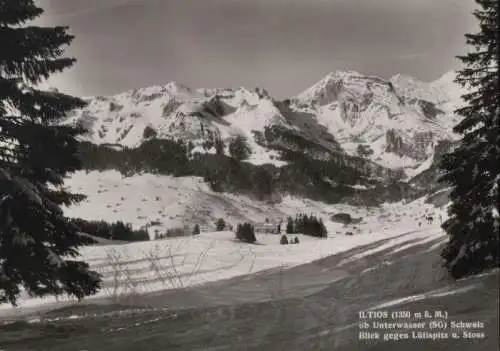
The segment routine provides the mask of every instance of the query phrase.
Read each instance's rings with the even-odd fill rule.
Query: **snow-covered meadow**
[[[256,233],[258,244],[254,245],[241,243],[234,240],[234,233],[227,231],[221,232],[207,231],[195,236],[158,240],[136,243],[83,247],[81,251],[82,258],[103,275],[103,289],[93,298],[104,297],[119,298],[168,289],[182,288],[281,267],[290,267],[303,264],[385,239],[392,239],[376,248],[355,256],[353,260],[378,251],[401,245],[413,245],[434,240],[445,235],[439,227],[439,215],[444,219],[444,211],[424,203],[423,199],[406,204],[398,203],[375,208],[365,208],[342,205],[326,205],[322,203],[287,196],[278,204],[260,203],[244,196],[214,193],[200,179],[188,177],[178,178],[145,174],[122,179],[118,171],[75,173],[66,183],[72,190],[89,195],[86,201],[78,205],[67,209],[67,215],[91,220],[122,221],[130,223],[137,228],[142,227],[151,222],[157,222],[156,226],[150,227],[162,231],[176,226],[209,223],[222,216],[228,223],[236,224],[246,220],[262,222],[267,218],[273,219],[293,216],[297,213],[312,213],[323,219],[329,233],[328,238],[320,239],[301,235],[290,235],[289,239],[298,236],[300,243],[295,245],[280,245],[280,235]],[[355,218],[362,218],[360,223],[345,226],[331,221],[330,215],[341,212],[348,213]],[[20,308],[56,302],[54,298],[35,299],[24,296],[20,302]],[[435,219],[433,224],[428,223],[423,217],[431,213]],[[11,309],[4,305],[0,309]],[[344,235],[350,231],[354,235]]]

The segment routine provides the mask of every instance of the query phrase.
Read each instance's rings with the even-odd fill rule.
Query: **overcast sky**
[[[454,55],[463,53],[465,49],[463,34],[475,29],[475,21],[470,13],[474,7],[474,0],[36,0],[47,11],[41,20],[44,25],[68,25],[76,38],[66,53],[79,59],[77,64],[50,82],[63,91],[78,95],[109,95],[135,88],[165,83],[174,80],[192,87],[264,87],[273,95],[282,98],[297,94],[330,72],[336,70],[354,70],[387,78],[397,73],[409,74],[423,80],[434,80],[457,65]]]

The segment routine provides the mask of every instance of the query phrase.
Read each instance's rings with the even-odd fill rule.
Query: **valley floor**
[[[268,270],[284,270],[351,250],[359,246],[371,244],[385,240],[383,245],[347,258],[343,264],[358,260],[365,256],[388,249],[397,251],[397,245],[403,245],[401,249],[429,242],[440,242],[446,238],[438,223],[428,224],[421,217],[435,210],[420,200],[404,206],[396,204],[390,207],[365,210],[353,207],[349,212],[364,218],[361,223],[346,226],[326,220],[325,224],[329,232],[328,237],[320,239],[299,234],[288,234],[289,241],[298,236],[300,243],[292,245],[280,245],[280,235],[274,234],[255,233],[258,241],[256,245],[246,244],[235,241],[233,232],[206,232],[193,236],[126,244],[86,246],[81,251],[83,259],[95,270],[102,275],[103,285],[100,292],[88,300],[103,299],[115,302],[125,300],[141,300],[141,295],[171,289],[178,289],[202,285],[207,283]],[[9,305],[0,306],[0,315],[20,315],[44,305],[51,306],[73,303],[71,299],[39,298],[30,298],[24,295],[19,308],[12,309]],[[282,208],[292,205],[290,199],[288,204],[281,204]],[[318,280],[328,282],[324,276]],[[417,220],[424,223],[420,226],[416,224]],[[345,235],[349,230],[353,235]]]
[[[214,194],[192,180],[139,176],[125,182],[112,173],[95,173],[73,179],[72,187],[87,193],[91,184],[101,179],[88,204],[69,210],[74,215],[89,219],[110,219],[117,214],[109,204],[116,200],[120,207],[138,208],[138,199],[143,199],[141,211],[151,215],[155,206],[170,208],[185,220],[197,210],[211,204],[214,217],[261,220],[270,215],[282,216],[314,212],[324,220],[330,236],[321,239],[298,235],[300,244],[279,245],[280,235],[257,233],[258,245],[237,243],[232,232],[204,232],[195,236],[127,244],[106,244],[82,248],[83,259],[103,275],[103,289],[99,294],[80,303],[67,299],[31,299],[25,296],[20,307],[0,306],[0,351],[40,350],[55,351],[78,350],[98,351],[131,350],[305,350],[496,350],[498,346],[498,271],[457,281],[450,280],[441,265],[439,253],[446,237],[439,226],[443,212],[419,200],[406,204],[385,205],[378,208],[356,208],[343,205],[328,205],[287,197],[278,205],[259,204],[240,196]],[[485,327],[465,330],[484,333],[484,337],[473,339],[375,341],[359,339],[360,311],[367,310],[423,312],[441,310],[448,313],[447,321],[481,321]],[[329,221],[331,213],[346,212],[357,218],[363,217],[360,223],[346,226]],[[166,194],[164,201],[142,191],[156,186]],[[410,332],[403,330],[378,330],[382,339],[384,332]],[[140,218],[133,223],[136,227],[149,219]],[[420,331],[437,332],[428,324]],[[426,223],[424,216],[434,216],[434,223]],[[182,206],[175,200],[166,201],[177,193]],[[135,190],[127,192],[120,188],[120,183]],[[118,200],[125,193],[130,202]],[[461,335],[464,330],[453,330]]]

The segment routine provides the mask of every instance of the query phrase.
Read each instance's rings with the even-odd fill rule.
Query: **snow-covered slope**
[[[162,139],[180,139],[193,142],[196,152],[214,152],[215,150],[204,150],[202,146],[207,141],[212,142],[217,139],[227,140],[239,134],[245,135],[253,152],[249,161],[257,164],[264,163],[279,163],[272,151],[264,150],[254,141],[254,131],[263,132],[265,127],[274,125],[289,128],[295,128],[285,120],[269,97],[256,90],[252,91],[243,88],[235,89],[203,89],[193,90],[174,81],[165,85],[138,89],[107,97],[102,96],[86,98],[88,104],[85,108],[72,111],[66,122],[83,126],[88,131],[82,139],[98,144],[117,144],[129,147],[136,147],[149,138],[154,137]]]
[[[192,226],[197,223],[204,227],[213,229],[216,219],[224,218],[227,223],[235,225],[244,221],[259,222],[263,223],[266,218],[274,219],[283,218],[300,212],[309,213],[313,212],[328,217],[330,211],[338,211],[351,212],[355,218],[362,215],[356,207],[345,205],[328,206],[323,203],[302,198],[287,196],[278,204],[256,201],[246,196],[212,191],[207,183],[200,177],[179,177],[142,174],[124,178],[118,171],[107,171],[101,172],[94,171],[90,172],[77,172],[64,181],[71,191],[86,194],[87,198],[77,205],[66,209],[66,214],[71,217],[77,217],[90,220],[99,219],[113,222],[120,220],[130,223],[136,228],[149,227],[151,237],[156,229],[162,233],[171,228],[181,227],[185,225]],[[338,229],[334,225],[331,229]]]
[[[281,203],[274,206],[245,197],[211,192],[199,179],[192,177],[176,178],[167,176],[139,175],[123,179],[117,171],[100,172],[77,172],[65,181],[71,190],[88,194],[86,202],[65,209],[65,215],[91,220],[122,221],[130,223],[137,229],[153,222],[158,224],[147,226],[150,234],[186,224],[192,228],[197,222],[203,229],[200,235],[137,243],[83,247],[81,253],[86,261],[103,275],[104,286],[97,297],[116,297],[175,288],[180,288],[280,267],[288,268],[384,239],[389,239],[385,244],[360,254],[353,259],[389,249],[395,250],[398,245],[416,245],[442,238],[444,234],[440,228],[438,219],[432,225],[423,220],[424,216],[431,214],[437,219],[439,215],[445,216],[444,210],[425,203],[424,198],[408,204],[397,203],[371,208],[342,205],[326,205],[322,203],[293,197],[285,197]],[[272,220],[288,216],[293,216],[298,213],[311,213],[323,219],[329,233],[328,238],[322,239],[296,234],[288,238],[299,237],[300,245],[279,245],[280,235],[256,233],[259,245],[242,244],[234,240],[234,232],[213,232],[210,221],[222,216],[230,224],[240,223],[244,220],[263,223],[266,217]],[[354,218],[361,218],[361,222],[347,225],[330,221],[331,213],[347,212]],[[23,307],[55,302],[54,298],[34,299],[24,295],[21,302]],[[0,310],[11,307],[1,305]],[[354,235],[345,235],[350,230]]]
[[[445,139],[452,140],[456,138],[450,128],[459,120],[452,112],[461,104],[460,95],[464,93],[461,88],[453,82],[454,72],[447,73],[435,82],[425,83],[409,76],[397,75],[388,80],[372,76],[368,76],[352,71],[337,71],[329,74],[317,83],[297,96],[293,101],[296,109],[313,113],[319,122],[327,127],[348,154],[357,154],[359,145],[364,145],[370,159],[379,164],[391,168],[405,168],[409,173],[431,157],[438,141]]]
[[[373,230],[388,230],[392,226],[386,218],[394,215],[394,211],[402,213],[394,218],[394,222],[399,222],[400,215],[406,216],[406,225],[416,227],[424,212],[438,211],[431,205],[422,205],[424,199],[404,204],[400,203],[384,204],[378,207],[360,207],[343,204],[328,204],[294,196],[284,196],[280,202],[272,203],[265,201],[258,201],[247,196],[227,193],[213,192],[201,177],[180,177],[140,174],[125,178],[117,171],[91,172],[77,172],[68,177],[65,181],[66,186],[73,192],[86,194],[87,198],[83,202],[65,209],[67,216],[90,220],[123,221],[132,224],[134,228],[148,228],[150,236],[153,237],[156,230],[163,234],[168,229],[186,226],[192,228],[196,223],[206,230],[215,229],[215,221],[219,218],[224,218],[227,223],[234,226],[245,221],[264,223],[266,218],[275,223],[290,216],[294,217],[298,213],[311,213],[324,219],[328,230],[332,233],[344,233],[346,229],[343,224],[329,221],[330,216],[339,212],[350,213],[353,218],[363,218],[372,217],[377,214],[382,215],[378,223],[373,222],[369,228]],[[407,208],[420,207],[418,211]],[[362,223],[353,225],[359,227]]]

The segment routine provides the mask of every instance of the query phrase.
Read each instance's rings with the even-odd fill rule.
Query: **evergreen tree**
[[[248,243],[252,243],[256,242],[254,227],[249,223],[244,222],[246,223],[240,224],[238,224],[236,232],[236,238],[241,241],[247,242]]]
[[[291,234],[295,232],[294,229],[294,222],[292,218],[293,217],[288,217],[287,221],[286,232],[287,234]]]
[[[363,144],[359,144],[357,147],[356,151],[358,156],[363,157],[367,157],[371,156],[374,152],[368,145]]]
[[[247,159],[250,155],[251,150],[247,143],[246,138],[242,135],[237,135],[235,138],[230,141],[229,146],[229,150],[230,156],[238,161],[241,161]]]
[[[292,222],[290,217],[289,219],[289,223],[292,223],[294,231],[292,233],[300,233],[311,236],[318,237],[327,237],[327,231],[321,218],[319,219],[311,214],[309,217],[307,214],[298,214],[293,222]],[[288,234],[288,227],[287,232]]]
[[[294,220],[294,233],[303,233],[303,229],[302,222],[301,217],[302,219],[302,214],[297,214]]]
[[[80,99],[54,91],[42,91],[35,87],[54,72],[60,72],[74,64],[75,59],[62,57],[63,47],[71,42],[73,37],[67,33],[67,27],[48,27],[26,26],[25,23],[40,16],[44,11],[31,0],[1,0],[0,8],[0,198],[6,198],[2,203],[0,222],[0,303],[16,304],[22,285],[30,295],[38,296],[68,294],[80,298],[96,293],[100,286],[100,274],[90,270],[88,264],[77,260],[79,246],[88,244],[90,240],[78,234],[78,229],[63,213],[61,206],[81,201],[85,196],[70,193],[63,188],[63,180],[66,173],[81,169],[75,137],[83,131],[78,127],[60,126],[58,122],[72,109],[84,107],[85,103]]]
[[[190,139],[187,144],[187,151],[188,159],[191,155],[191,151],[192,152],[194,148],[194,144]]]
[[[224,147],[225,147],[224,143],[222,139],[217,138],[215,141],[215,146],[216,154],[219,155],[224,155]]]
[[[286,245],[289,244],[288,240],[286,235],[282,235],[280,240],[280,244],[282,245]]]
[[[321,237],[327,237],[328,235],[327,229],[326,228],[323,222],[322,218],[319,219],[318,236]]]
[[[498,266],[499,226],[499,212],[498,208],[500,175],[499,169],[500,159],[500,123],[499,119],[500,109],[500,95],[498,66],[499,58],[499,40],[498,35],[499,21],[498,0],[475,0],[479,7],[473,13],[481,26],[478,34],[466,34],[466,43],[476,49],[463,56],[458,56],[465,66],[458,74],[455,82],[469,89],[470,93],[463,96],[466,105],[455,112],[464,118],[454,127],[454,131],[462,136],[459,145],[443,158],[440,166],[444,173],[440,180],[453,186],[450,196],[452,203],[448,210],[450,218],[441,225],[450,237],[441,255],[444,259],[444,264],[455,279],[468,274],[475,274],[487,268]]]
[[[226,227],[226,224],[223,218],[219,218],[216,223],[216,231],[224,231]]]
[[[255,191],[260,199],[264,198],[264,197],[272,194],[274,185],[273,184],[273,177],[271,173],[267,170],[263,168],[257,168],[254,173],[253,182]]]
[[[312,229],[312,216],[311,218],[306,215],[308,214],[304,214],[302,218],[302,231],[304,234],[311,235]]]
[[[200,226],[197,224],[196,223],[193,229],[193,235],[197,235],[200,234]]]

